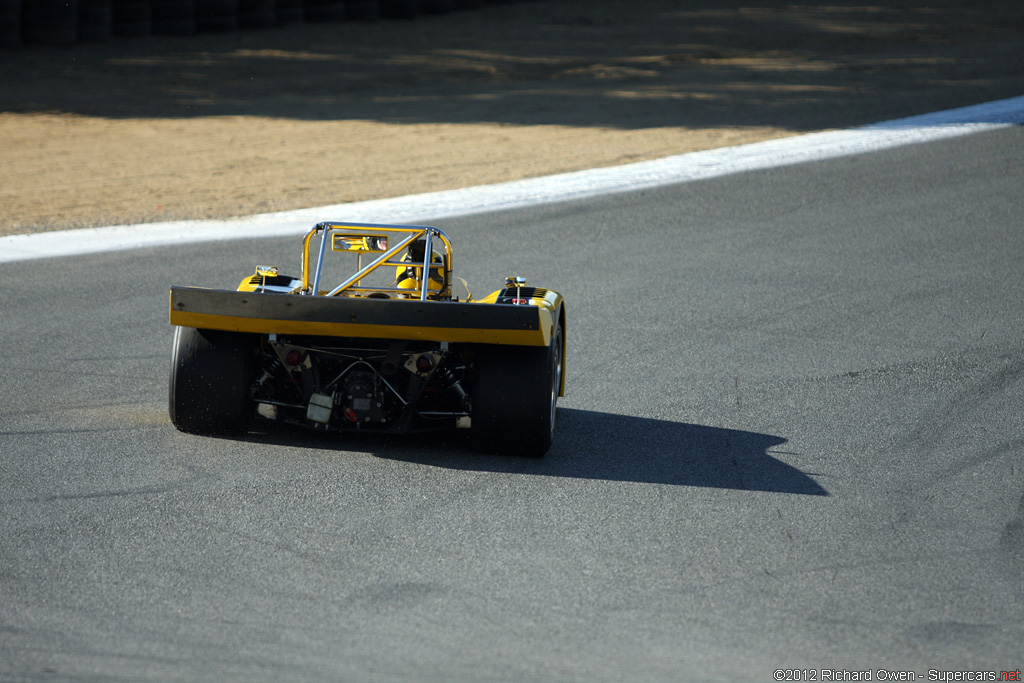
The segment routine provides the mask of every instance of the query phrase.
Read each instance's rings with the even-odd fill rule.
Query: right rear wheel
[[[493,345],[481,345],[477,351],[475,389],[472,396],[472,428],[478,446],[484,451],[529,457],[543,457],[550,448],[554,434],[557,400],[561,385],[562,353],[562,330],[558,326],[548,347],[532,347]]]

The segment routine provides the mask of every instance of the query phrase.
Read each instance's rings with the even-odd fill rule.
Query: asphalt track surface
[[[569,394],[560,404],[555,445],[543,461],[481,456],[460,440],[341,440],[277,431],[216,440],[177,433],[167,420],[166,397],[171,332],[166,311],[170,284],[233,287],[257,263],[298,264],[297,239],[220,242],[4,264],[0,286],[4,325],[0,353],[0,680],[773,680],[774,669],[898,671],[1013,671],[1024,662],[1024,204],[1024,126],[919,145],[550,206],[438,222],[456,241],[458,274],[483,292],[514,272],[564,292],[569,306]]]

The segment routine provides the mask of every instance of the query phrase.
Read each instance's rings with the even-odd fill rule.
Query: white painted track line
[[[885,122],[848,130],[817,133],[669,157],[651,161],[470,188],[222,220],[183,221],[116,226],[0,237],[0,263],[206,241],[301,235],[319,221],[332,220],[351,222],[416,223],[644,189],[750,171],[865,153],[1024,124],[1024,96]]]

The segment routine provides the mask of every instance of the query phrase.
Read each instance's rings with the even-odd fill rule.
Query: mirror
[[[332,236],[332,250],[337,251],[347,251],[360,253],[382,253],[388,250],[388,237],[380,235],[355,235],[335,233]]]

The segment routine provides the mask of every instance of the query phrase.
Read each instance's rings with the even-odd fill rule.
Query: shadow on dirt
[[[492,4],[477,10],[404,22],[393,21],[296,24],[262,31],[125,39],[60,48],[31,46],[0,52],[0,112],[65,112],[112,118],[247,115],[313,120],[368,120],[417,123],[490,123],[611,127],[617,128],[773,126],[797,131],[840,127],[1019,94],[1024,86],[1019,54],[1024,12],[1017,2],[980,5],[954,0],[922,3],[902,0],[872,7],[849,5],[798,5],[772,0],[735,5],[718,0],[562,1]]]
[[[266,444],[330,450],[354,450],[371,453],[377,457],[446,469],[729,489],[825,496],[829,493],[805,473],[770,456],[770,449],[787,442],[785,438],[759,433],[559,407],[556,441],[543,460],[481,454],[474,450],[467,432],[403,437],[365,435],[354,438],[277,429],[245,437]]]

